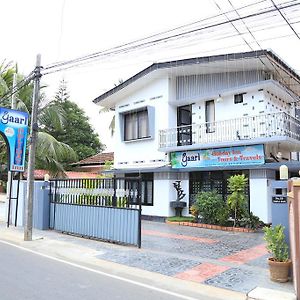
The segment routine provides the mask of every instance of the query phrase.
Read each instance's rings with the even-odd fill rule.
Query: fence
[[[141,182],[140,178],[117,178],[96,179],[69,179],[51,180],[50,185],[50,228],[65,232],[108,241],[135,245],[141,247]]]

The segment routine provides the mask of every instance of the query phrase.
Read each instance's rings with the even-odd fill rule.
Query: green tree
[[[246,208],[246,200],[245,189],[247,185],[248,181],[248,180],[243,173],[242,175],[235,175],[231,176],[228,180],[228,188],[230,193],[231,193],[228,197],[228,204],[231,210],[233,211],[234,215],[234,226],[236,226],[238,221],[245,215],[247,211]]]
[[[62,164],[66,159],[76,161],[76,153],[66,144],[58,141],[46,131],[48,124],[51,124],[52,128],[62,129],[65,118],[62,108],[52,101],[47,100],[44,93],[42,92],[38,101],[38,122],[39,130],[37,139],[36,162],[36,168],[41,168],[49,171],[54,176],[60,173],[64,173],[64,169]],[[17,72],[17,66],[13,66],[12,63],[2,63],[0,66],[0,106],[6,107],[10,107],[10,100],[8,96],[5,96],[12,87],[14,73],[17,74],[17,84],[24,80],[24,76]],[[22,84],[15,95],[16,101],[16,109],[28,112],[30,115],[32,104],[33,85],[31,82]],[[3,138],[0,142],[0,147],[5,148]],[[2,154],[1,158],[6,160],[7,154]]]
[[[79,160],[81,160],[85,158],[96,154],[102,151],[105,147],[100,141],[98,135],[94,131],[92,127],[89,122],[89,118],[85,114],[83,110],[79,108],[77,104],[69,100],[69,94],[67,91],[67,87],[66,83],[63,79],[60,83],[58,90],[55,96],[55,103],[62,108],[65,113],[66,123],[62,128],[58,129],[54,127],[47,126],[47,132],[49,133],[58,140],[62,141],[72,147],[76,153]]]

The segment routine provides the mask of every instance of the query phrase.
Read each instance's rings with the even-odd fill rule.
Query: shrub
[[[245,214],[241,219],[239,222],[239,225],[242,227],[249,228],[255,230],[262,227],[264,223],[260,220],[258,216],[254,215],[251,211],[249,214]]]
[[[210,191],[208,192],[202,192],[197,195],[196,204],[195,204],[198,208],[199,213],[202,218],[203,223],[219,225],[223,225],[227,222],[229,215],[228,209],[225,202],[223,200],[221,195],[220,195],[215,191]]]
[[[197,204],[193,204],[190,209],[190,212],[194,219],[194,221],[197,221],[199,216],[199,208]]]
[[[267,248],[271,254],[274,261],[284,262],[288,261],[289,256],[288,253],[288,246],[285,241],[284,227],[280,224],[273,227],[265,227],[263,228],[264,234],[264,238],[267,243]]]

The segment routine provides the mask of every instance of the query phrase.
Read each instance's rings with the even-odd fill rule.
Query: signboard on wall
[[[11,171],[20,172],[24,172],[25,158],[26,146],[28,127],[28,114],[24,112],[0,107],[0,133],[4,138],[7,144],[9,151],[9,158],[8,169]]]
[[[259,165],[265,163],[264,154],[264,150],[263,145],[250,145],[248,146],[242,146],[223,148],[209,149],[205,150],[185,151],[175,152],[171,153],[171,164],[174,169],[190,168],[213,167],[235,166],[238,165]]]

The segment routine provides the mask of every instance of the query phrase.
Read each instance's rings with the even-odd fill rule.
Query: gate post
[[[116,180],[117,181],[115,174],[113,178],[112,177],[113,183],[113,195],[112,202],[112,206],[115,207],[117,206],[117,199],[116,194],[117,184]]]
[[[300,288],[300,224],[299,220],[300,216],[300,179],[296,180],[290,180],[288,187],[289,192],[288,195],[289,204],[289,208],[290,240],[290,245],[293,267],[293,278],[294,286],[297,298],[299,300]]]
[[[141,220],[142,204],[142,199],[141,195],[142,187],[142,181],[141,176],[139,176],[138,181],[138,200],[139,212],[138,223],[139,221],[138,228],[138,248],[141,248],[141,231],[142,233],[141,224]]]

